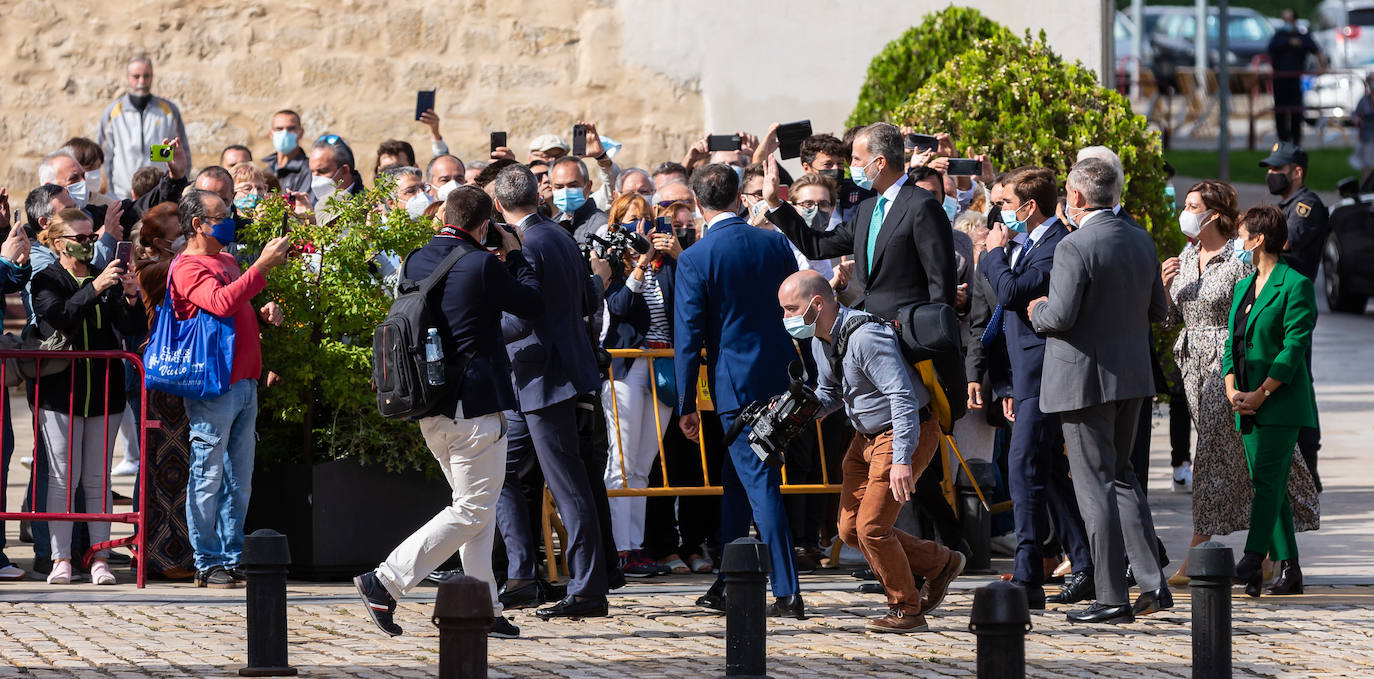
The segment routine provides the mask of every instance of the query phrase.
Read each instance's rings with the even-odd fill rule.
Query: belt
[[[645,340],[645,347],[649,349],[672,349],[672,343],[668,342],[649,340]]]
[[[892,425],[890,424],[883,429],[877,432],[870,434],[860,432],[858,433],[871,441],[885,434],[890,433],[893,429]],[[928,404],[919,410],[919,421],[923,423],[933,418],[933,412]]]

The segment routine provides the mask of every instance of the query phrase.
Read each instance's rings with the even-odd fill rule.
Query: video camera
[[[621,228],[610,232],[603,237],[593,233],[587,235],[585,242],[578,246],[584,258],[590,261],[590,255],[593,251],[599,258],[612,262],[619,262],[623,259],[627,251],[632,250],[640,254],[648,253],[652,246],[644,236],[632,230]]]
[[[745,426],[753,426],[748,439],[751,448],[767,466],[775,468],[782,467],[785,447],[810,423],[814,420],[821,407],[821,403],[812,389],[805,384],[805,371],[800,360],[789,364],[788,371],[791,382],[786,393],[765,401],[756,401],[745,408],[726,434],[724,441],[727,446],[734,442]]]

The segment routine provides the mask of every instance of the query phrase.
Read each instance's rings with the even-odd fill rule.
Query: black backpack
[[[925,302],[911,305],[898,310],[897,319],[889,323],[896,331],[904,356],[913,366],[917,378],[923,382],[931,396],[930,406],[942,430],[947,434],[952,432],[953,423],[965,414],[967,409],[966,381],[957,316],[951,306],[939,303]],[[839,331],[834,350],[837,363],[844,357],[850,335],[865,323],[886,323],[878,317],[868,314],[852,315]],[[837,364],[835,375],[843,375]]]
[[[430,293],[451,271],[458,261],[476,249],[459,245],[424,280],[417,282],[406,278],[405,272],[410,259],[418,249],[407,255],[401,266],[397,288],[398,296],[391,305],[387,317],[374,331],[372,379],[377,392],[377,406],[382,417],[394,419],[418,418],[427,414],[452,392],[456,385],[453,379],[446,379],[444,385],[431,385],[427,379],[425,345],[428,329],[436,326],[430,306]],[[455,365],[454,357],[445,356],[446,376],[463,375],[462,370],[449,368]],[[459,359],[470,359],[472,355],[467,354]]]

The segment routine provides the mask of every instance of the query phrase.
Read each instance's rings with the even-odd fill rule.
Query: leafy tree
[[[339,217],[328,225],[317,225],[286,218],[291,225],[292,257],[269,275],[265,295],[283,307],[284,321],[280,327],[262,327],[264,369],[281,374],[282,383],[262,389],[258,428],[262,443],[259,449],[265,459],[306,463],[349,457],[395,470],[420,468],[430,457],[415,423],[383,419],[377,412],[371,378],[373,328],[385,318],[391,302],[388,283],[377,273],[376,261],[387,253],[403,256],[428,241],[434,232],[429,224],[411,219],[404,209],[382,213],[376,207],[392,194],[393,182],[380,179],[374,188],[351,197],[330,199],[330,207]],[[281,194],[271,194],[257,207],[252,225],[239,233],[245,254],[255,251],[280,232],[287,206]]]
[[[967,153],[987,153],[1002,170],[1031,164],[1054,169],[1062,185],[1079,149],[1093,145],[1107,146],[1121,157],[1126,181],[1121,204],[1154,236],[1161,258],[1174,255],[1184,244],[1164,189],[1166,180],[1160,138],[1117,92],[1099,86],[1095,73],[1079,64],[1065,62],[1040,39],[1034,40],[1028,35],[1023,39],[1006,36],[983,40],[950,61],[894,113],[894,121],[920,130],[947,131]]]
[[[926,15],[921,25],[910,28],[899,38],[889,43],[870,63],[865,81],[855,108],[846,123],[851,126],[889,120],[891,114],[925,83],[929,77],[940,71],[945,62],[970,48],[977,40],[996,37],[1015,37],[1008,29],[989,19],[976,9],[952,6]]]

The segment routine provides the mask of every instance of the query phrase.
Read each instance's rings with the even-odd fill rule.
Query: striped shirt
[[[672,342],[672,324],[667,315],[666,305],[662,290],[656,278],[657,270],[651,266],[645,273],[644,282],[639,282],[631,276],[626,282],[631,292],[642,294],[650,313],[650,322],[649,329],[646,335],[646,340],[660,342]]]

